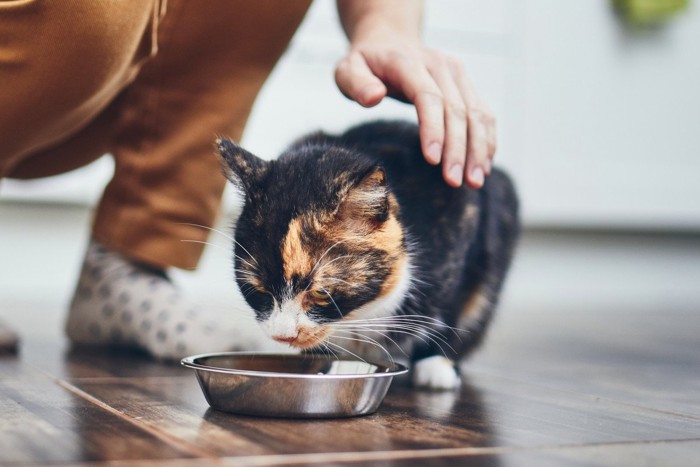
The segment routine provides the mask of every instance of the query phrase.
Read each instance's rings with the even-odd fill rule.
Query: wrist
[[[388,20],[380,15],[368,15],[355,23],[352,28],[348,28],[347,34],[351,45],[353,45],[370,42],[378,43],[398,41],[412,43],[421,43],[421,31],[419,27],[406,24],[397,24]]]
[[[337,0],[338,11],[342,25],[351,44],[357,44],[361,42],[395,40],[421,42],[423,6],[422,0]]]

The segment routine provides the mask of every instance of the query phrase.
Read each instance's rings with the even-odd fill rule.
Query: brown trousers
[[[203,245],[182,240],[206,240],[207,230],[192,225],[213,226],[225,183],[212,145],[217,134],[239,139],[257,93],[284,50],[308,8],[310,0],[168,0],[166,9],[165,0],[63,0],[59,1],[19,0],[0,3],[0,176],[23,179],[53,175],[80,167],[109,152],[115,158],[115,173],[102,198],[94,219],[93,237],[106,246],[125,255],[157,266],[196,267]]]

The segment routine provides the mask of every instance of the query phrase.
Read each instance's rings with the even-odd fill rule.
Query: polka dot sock
[[[164,272],[131,261],[93,241],[89,245],[76,290],[72,300],[66,325],[67,336],[75,343],[89,345],[110,345],[143,349],[158,359],[175,360],[191,354],[231,350],[235,347],[237,333],[230,324],[223,324],[204,314],[180,293]]]

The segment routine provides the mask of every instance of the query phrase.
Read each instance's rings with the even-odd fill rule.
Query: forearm
[[[374,38],[378,35],[390,31],[405,37],[418,40],[421,36],[423,17],[423,0],[337,0],[337,7],[343,28],[348,38],[352,42]]]

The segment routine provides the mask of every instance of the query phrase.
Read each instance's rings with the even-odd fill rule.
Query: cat
[[[480,342],[492,315],[519,236],[518,200],[512,182],[501,170],[494,169],[481,189],[452,188],[443,181],[440,167],[427,164],[422,156],[417,125],[407,122],[379,121],[359,125],[338,136],[317,132],[294,143],[276,160],[264,161],[227,139],[216,141],[226,177],[244,194],[244,206],[235,226],[234,254],[235,280],[262,327],[271,338],[303,351],[345,352],[361,358],[407,358],[413,367],[412,378],[415,386],[449,390],[461,384],[456,363]]]

